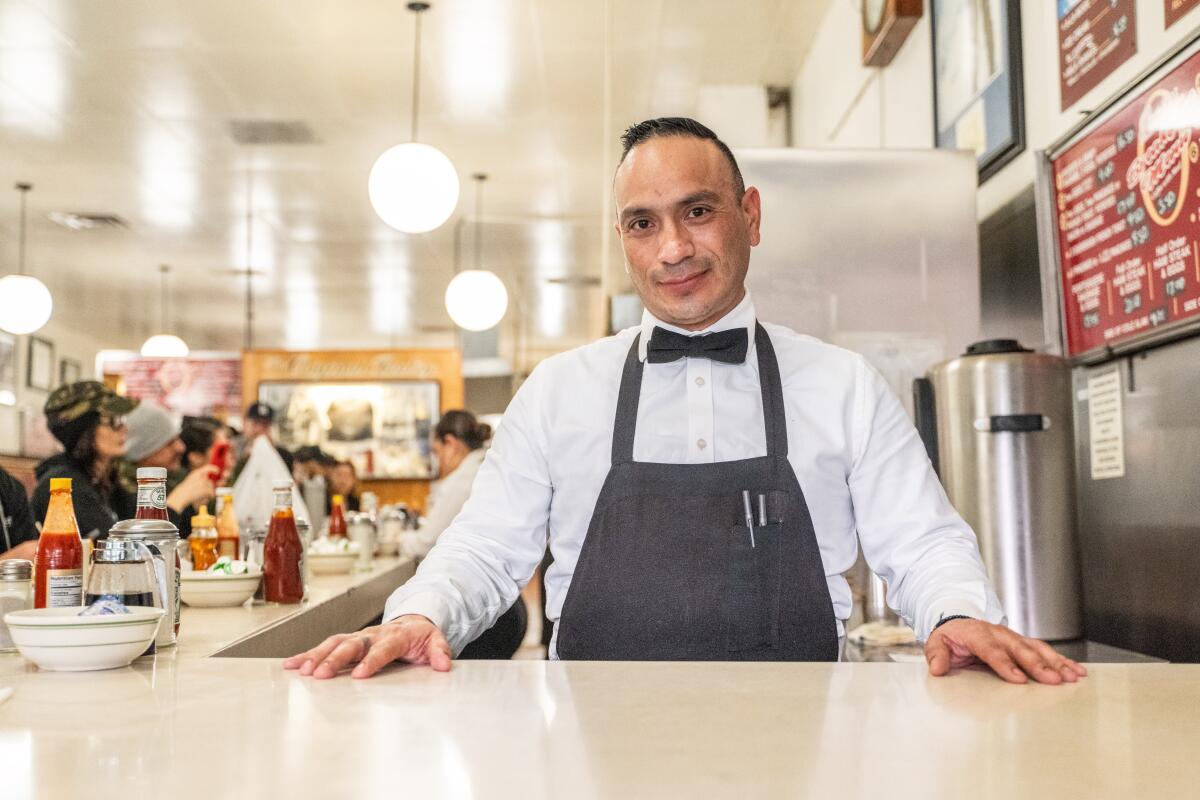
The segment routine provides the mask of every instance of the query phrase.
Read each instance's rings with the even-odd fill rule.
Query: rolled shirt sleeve
[[[863,360],[859,365],[854,414],[854,459],[848,480],[859,539],[868,565],[887,582],[889,605],[898,612],[924,642],[942,616],[963,615],[1003,624],[1004,612],[987,576],[974,532],[951,505],[933,469],[922,442],[903,407],[879,374]]]
[[[543,557],[547,542],[547,527],[552,491],[546,456],[546,439],[541,425],[544,370],[538,369],[526,380],[508,407],[463,508],[440,536],[412,579],[394,592],[385,606],[384,622],[409,613],[428,617],[446,636],[455,654],[489,628],[515,601]]]

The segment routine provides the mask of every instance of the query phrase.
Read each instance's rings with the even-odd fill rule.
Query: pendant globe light
[[[508,308],[508,295],[505,285],[495,273],[481,268],[482,256],[482,186],[487,176],[481,173],[473,176],[476,182],[475,261],[475,269],[462,271],[452,279],[445,292],[446,309],[455,324],[468,331],[482,331],[492,328],[500,322]]]
[[[411,135],[411,141],[388,149],[375,162],[370,172],[368,183],[368,195],[373,208],[382,221],[391,227],[409,234],[428,232],[441,226],[453,213],[459,197],[459,179],[449,158],[435,147],[418,142],[421,16],[431,5],[426,2],[409,2],[406,7],[415,15]]]
[[[27,220],[27,196],[33,185],[21,182],[14,186],[21,194],[21,208],[18,269],[18,273],[0,278],[0,329],[16,335],[23,335],[35,332],[44,326],[52,315],[53,305],[51,294],[43,282],[34,277],[25,274],[25,263]]]
[[[179,337],[168,333],[167,314],[168,305],[167,276],[170,270],[169,265],[161,265],[159,269],[161,276],[161,333],[153,335],[144,342],[139,353],[144,357],[151,358],[183,358],[189,354],[189,349],[186,343]]]

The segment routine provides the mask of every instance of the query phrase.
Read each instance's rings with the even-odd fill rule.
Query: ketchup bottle
[[[145,519],[169,521],[170,517],[167,508],[166,469],[161,467],[143,467],[137,469],[136,474],[138,487],[135,519]],[[181,621],[180,596],[181,562],[177,548],[172,547],[170,552],[163,552],[164,561],[162,566],[169,571],[174,564],[173,577],[175,587],[173,621],[175,632],[178,636]]]
[[[297,531],[292,504],[292,482],[276,484],[273,488],[274,496],[274,508],[264,546],[263,559],[263,575],[264,601],[273,603],[292,604],[301,602],[304,594],[302,573],[303,547]]]
[[[35,608],[82,606],[83,548],[73,507],[70,478],[51,478],[50,499],[35,558]]]
[[[334,494],[331,500],[331,511],[328,526],[328,538],[343,537],[347,537],[347,525],[344,512],[344,497],[339,494]]]
[[[140,519],[148,519],[169,520],[169,515],[167,509],[167,493],[166,488],[167,472],[165,468],[159,467],[144,467],[137,469],[137,504],[135,518]]]

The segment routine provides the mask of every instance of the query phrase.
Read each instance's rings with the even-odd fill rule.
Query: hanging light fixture
[[[27,196],[33,184],[21,182],[14,186],[21,194],[21,207],[18,273],[0,278],[0,328],[15,335],[23,335],[35,332],[44,326],[51,316],[53,305],[51,294],[43,282],[36,278],[25,274],[25,260],[27,225]]]
[[[445,301],[447,312],[458,326],[470,331],[481,331],[489,329],[498,324],[506,312],[508,305],[508,295],[505,285],[494,272],[482,269],[482,185],[487,178],[486,174],[480,173],[473,176],[476,184],[475,256],[475,269],[462,271],[452,279],[445,292]]]
[[[161,265],[159,269],[161,276],[161,329],[163,333],[153,335],[144,342],[139,353],[144,357],[151,358],[179,358],[186,357],[189,353],[189,349],[186,343],[177,336],[167,333],[168,305],[167,276],[171,267],[167,265]]]
[[[448,157],[435,147],[418,142],[421,14],[431,6],[426,2],[409,2],[406,7],[415,14],[411,141],[388,149],[377,159],[369,174],[368,193],[373,209],[386,224],[405,233],[424,233],[440,227],[452,214],[457,204],[459,193],[459,180],[453,165]]]

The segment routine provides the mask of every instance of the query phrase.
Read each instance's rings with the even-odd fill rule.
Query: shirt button
[[[702,438],[697,440],[697,447],[701,450],[706,449],[707,443],[705,439]]]
[[[699,376],[695,378],[695,384],[699,387],[704,386],[705,382],[704,378]]]

